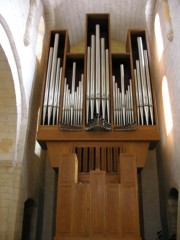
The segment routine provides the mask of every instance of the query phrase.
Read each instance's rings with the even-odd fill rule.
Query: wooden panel
[[[72,217],[73,225],[73,233],[76,237],[78,235],[83,236],[88,234],[90,230],[89,229],[89,214],[90,204],[89,193],[90,195],[89,188],[89,184],[78,184],[74,185],[74,192],[73,211],[73,219]]]
[[[121,154],[120,157],[120,178],[122,183],[127,182],[132,183],[136,183],[137,181],[136,166],[135,157],[132,155],[125,154]]]
[[[60,159],[59,168],[60,173],[59,176],[59,182],[62,183],[69,183],[67,182],[76,183],[77,181],[78,172],[77,174],[78,168],[78,161],[76,155],[77,154],[68,154],[66,155],[62,155]]]
[[[58,216],[57,229],[56,231],[62,233],[70,233],[71,231],[71,222],[73,210],[73,185],[68,185],[60,185],[58,189],[59,195],[58,201],[57,216]]]
[[[127,145],[126,149],[129,154],[134,154],[136,157],[136,163],[137,167],[142,168],[144,167],[147,157],[148,150],[149,148],[149,143],[147,142],[143,142],[145,143],[134,143]]]
[[[67,132],[59,131],[59,127],[57,126],[47,126],[43,125],[45,126],[39,126],[39,128],[37,134],[37,139],[41,145],[43,142],[50,141],[58,141],[62,142],[67,141],[71,142],[75,141],[79,144],[82,143],[82,146],[86,145],[90,147],[91,145],[98,144],[98,141],[102,141],[102,145],[104,142],[106,146],[110,144],[114,143],[118,141],[125,141],[123,142],[129,141],[130,145],[133,142],[141,143],[142,141],[146,142],[150,142],[153,146],[154,147],[156,143],[160,140],[160,135],[159,126],[154,125],[142,126],[136,126],[136,130],[132,132],[130,131],[120,132],[90,132],[86,131],[82,132],[78,132],[78,134],[74,134],[74,132]],[[65,143],[68,144],[68,142]]]
[[[108,233],[108,237],[117,236],[122,236],[122,222],[121,215],[122,217],[121,200],[121,188],[120,184],[110,184],[108,185],[107,186],[107,215]]]
[[[105,172],[103,171],[92,171],[91,174],[91,183],[92,205],[92,223],[91,230],[93,235],[103,235],[106,233],[105,230]]]
[[[138,207],[138,203],[136,187],[135,185],[127,184],[123,184],[122,187],[122,200],[123,218],[123,235],[126,237],[136,237],[140,236],[139,229]]]

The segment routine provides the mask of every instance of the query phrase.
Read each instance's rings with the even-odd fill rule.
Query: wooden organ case
[[[54,240],[87,239],[93,239],[136,240],[141,239],[140,233],[139,214],[137,169],[144,167],[148,150],[153,148],[159,139],[159,132],[153,83],[151,75],[150,58],[147,39],[145,30],[129,30],[127,36],[126,53],[118,54],[111,53],[110,22],[110,14],[87,14],[86,23],[85,54],[73,54],[69,52],[70,47],[67,30],[52,31],[50,35],[49,54],[47,60],[47,68],[45,72],[41,109],[41,117],[37,134],[37,139],[43,148],[48,150],[51,166],[58,171],[58,181],[56,205],[56,222]]]

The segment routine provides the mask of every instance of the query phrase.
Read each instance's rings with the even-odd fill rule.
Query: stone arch
[[[12,160],[14,158],[14,154],[16,142],[17,128],[16,129],[17,121],[17,113],[16,102],[15,91],[13,82],[13,78],[11,72],[10,65],[9,67],[8,61],[4,52],[1,46],[0,47],[0,100],[0,133],[1,131],[0,138],[0,148],[1,152],[0,159],[2,161]]]
[[[176,188],[172,188],[169,193],[168,200],[168,211],[169,227],[169,239],[171,240],[176,239],[177,227],[177,221],[178,205],[178,194],[179,194]]]
[[[16,121],[16,125],[15,129],[16,133],[16,137],[13,156],[13,159],[16,163],[17,159],[22,162],[23,156],[23,151],[18,151],[18,147],[22,147],[19,145],[20,141],[24,142],[25,140],[25,128],[26,127],[22,126],[22,121],[25,126],[26,126],[27,116],[27,108],[25,95],[22,76],[20,61],[13,37],[8,25],[7,24],[2,15],[0,15],[0,28],[1,36],[0,43],[1,49],[1,53],[2,55],[4,51],[4,56],[5,56],[4,60],[1,65],[5,64],[9,65],[8,69],[10,76],[11,74],[12,85],[14,89],[15,96],[14,101],[16,108]],[[11,122],[11,115],[9,115],[9,119]],[[5,96],[6,95],[6,91],[4,91]]]

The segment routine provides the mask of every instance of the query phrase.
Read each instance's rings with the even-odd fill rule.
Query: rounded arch
[[[15,161],[19,160],[22,161],[22,151],[18,151],[18,145],[20,148],[20,146],[19,142],[25,140],[25,128],[22,128],[22,121],[24,125],[25,123],[26,125],[27,117],[27,108],[25,95],[22,76],[21,67],[19,56],[17,51],[13,37],[8,25],[2,15],[0,15],[0,33],[1,37],[0,39],[1,53],[2,55],[4,51],[5,61],[0,65],[6,64],[7,62],[8,66],[10,75],[11,75],[12,85],[14,89],[15,97],[14,101],[16,108],[16,109],[12,110],[14,111],[8,113],[10,114],[13,112],[16,114],[16,121],[15,132],[16,132],[13,156],[13,160]],[[7,120],[9,120],[9,122],[12,122],[11,115],[9,115]],[[7,93],[4,92],[8,100],[8,98]],[[20,137],[24,139],[20,140]],[[6,110],[7,111],[8,109],[8,105]],[[19,153],[18,155],[17,157],[17,153]]]
[[[22,229],[22,233],[21,240],[29,240],[31,239],[32,231],[33,233],[32,229],[34,217],[35,209],[36,205],[34,200],[32,199],[27,199],[24,204],[23,220]]]
[[[6,56],[4,51],[0,45],[0,134],[0,149],[2,154],[0,156],[0,160],[4,160],[2,161],[13,159],[16,142],[16,137],[17,131],[16,127],[17,123],[17,116],[16,99],[15,92],[11,70]]]
[[[177,189],[175,188],[171,188],[170,193],[169,191],[168,202],[168,211],[169,227],[169,239],[171,240],[172,238],[172,240],[176,239],[177,227],[177,221],[178,205],[178,196],[179,194]]]

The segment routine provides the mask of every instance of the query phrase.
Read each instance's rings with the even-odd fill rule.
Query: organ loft
[[[70,53],[70,46],[67,30],[54,30],[50,32],[49,46],[46,69],[44,75],[44,84],[42,90],[41,115],[37,134],[37,138],[42,147],[48,151],[51,166],[58,172],[57,192],[55,202],[55,221],[54,240],[93,240],[97,239],[132,240],[141,240],[140,211],[140,205],[137,174],[144,166],[148,150],[153,149],[160,137],[159,132],[154,88],[151,70],[151,61],[146,31],[142,29],[131,29],[127,31],[126,53],[111,53],[110,20],[109,14],[86,14],[85,44],[85,54]]]

